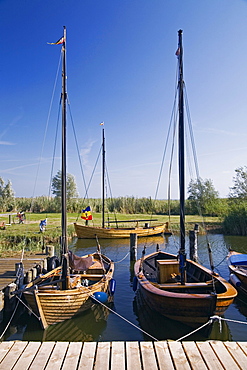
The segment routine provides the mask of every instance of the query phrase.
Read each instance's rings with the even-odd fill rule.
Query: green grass
[[[18,224],[18,218],[12,215],[12,224],[8,226],[9,218],[8,214],[0,215],[0,223],[4,222],[6,225],[6,230],[0,230],[0,256],[7,253],[9,254],[18,252],[25,248],[25,251],[34,252],[41,251],[43,245],[51,244],[52,243],[58,245],[61,232],[61,215],[56,213],[46,214],[42,214],[26,213],[26,221],[22,224]],[[143,220],[156,219],[156,221],[151,224],[167,222],[168,220],[168,216],[160,215],[154,215],[151,217],[147,214],[133,214],[129,215],[121,214],[116,215],[118,221],[122,221],[121,226],[132,225],[129,223],[124,223],[124,220]],[[73,223],[76,222],[78,215],[74,213],[67,213],[68,237],[76,236],[75,233]],[[186,230],[193,229],[195,222],[202,226],[202,221],[199,216],[186,216]],[[210,225],[210,229],[216,229],[222,226],[218,217],[208,217],[204,220],[207,225]],[[179,216],[171,216],[170,228],[176,233],[179,229]],[[90,225],[101,226],[101,214],[94,213],[93,216],[93,221],[90,221]],[[39,222],[47,217],[47,225],[45,233],[40,233],[39,228]],[[84,224],[85,221],[81,219],[79,214],[78,222]],[[111,215],[110,220],[114,221],[113,215]],[[108,218],[106,214],[105,222],[107,223]],[[114,223],[110,225],[114,227]]]

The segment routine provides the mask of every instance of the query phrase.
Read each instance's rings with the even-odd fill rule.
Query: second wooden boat
[[[179,186],[180,208],[180,244],[178,256],[160,251],[145,255],[145,249],[142,258],[135,263],[135,270],[136,284],[146,303],[151,309],[156,311],[167,317],[184,323],[193,327],[197,327],[207,322],[212,315],[222,315],[228,307],[233,301],[237,293],[236,289],[228,282],[213,271],[208,269],[197,263],[191,260],[187,259],[185,249],[185,177],[184,160],[185,156],[184,145],[184,105],[183,90],[184,86],[183,75],[183,59],[182,32],[181,29],[178,33],[179,40],[177,54],[178,58],[178,86],[179,136],[178,144],[179,150]]]
[[[212,315],[222,315],[232,302],[237,293],[234,287],[224,279],[216,274],[212,274],[212,271],[191,260],[186,259],[186,278],[184,282],[181,282],[179,262],[176,255],[171,254],[161,251],[157,251],[138,260],[135,265],[135,276],[137,277],[138,287],[146,303],[150,308],[171,319],[179,321],[192,327],[196,327],[207,322]]]
[[[85,225],[76,222],[74,225],[75,231],[78,238],[95,238],[95,236],[101,239],[108,238],[106,239],[117,238],[129,238],[131,233],[137,234],[138,237],[143,237],[154,236],[164,234],[171,234],[168,229],[168,223],[157,224],[153,223],[158,220],[153,219],[145,220],[134,220],[116,221],[118,220],[108,222],[108,227],[106,227],[105,216],[105,153],[105,140],[104,127],[102,130],[102,221],[101,226],[94,226],[88,225],[88,219]],[[131,227],[119,226],[128,223],[132,223],[134,226]],[[112,224],[115,223],[117,227],[111,227],[110,224]]]
[[[160,235],[166,233],[166,226],[165,224],[150,226],[149,225],[130,227],[123,227],[113,228],[90,226],[83,225],[76,223],[74,223],[75,230],[78,238],[95,238],[96,235],[100,239],[105,238],[109,239],[110,238],[129,238],[131,234],[137,234],[138,237],[146,237]],[[140,220],[135,223],[139,224]]]

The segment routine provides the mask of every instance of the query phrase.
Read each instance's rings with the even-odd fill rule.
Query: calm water
[[[171,339],[175,340],[191,332],[190,328],[176,322],[164,318],[153,312],[149,312],[138,295],[134,293],[132,288],[133,266],[129,258],[129,240],[116,240],[112,241],[101,240],[101,251],[115,261],[115,272],[114,277],[117,282],[116,290],[113,303],[108,307],[119,315],[117,315],[107,309],[97,305],[93,311],[89,311],[75,318],[59,324],[51,326],[44,331],[40,330],[38,321],[33,316],[29,316],[25,311],[20,313],[4,336],[4,340],[75,341],[112,341],[116,340],[129,341],[135,340],[139,341],[152,339],[148,334],[159,340],[166,339]],[[220,273],[224,278],[228,279],[229,275],[225,257],[230,247],[240,252],[247,253],[247,237],[225,237],[221,235],[209,235],[216,271]],[[198,332],[190,336],[187,340],[201,340],[212,339],[242,341],[247,340],[247,325],[228,321],[221,324],[215,323],[208,332]],[[157,243],[164,250],[177,254],[178,238],[171,236],[167,238],[160,237],[138,240],[138,259],[145,245],[147,254],[155,251]],[[245,302],[237,298],[225,313],[224,319],[236,320],[247,323],[247,297]],[[69,247],[75,254],[82,255],[94,252],[96,248],[93,240],[77,240]],[[199,236],[198,243],[198,255],[201,263],[209,267],[207,248],[204,236]],[[146,332],[140,331],[140,328]]]

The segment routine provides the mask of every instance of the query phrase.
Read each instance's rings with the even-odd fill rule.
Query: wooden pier
[[[247,342],[223,342],[219,341],[191,342],[160,341],[156,342],[125,342],[121,341],[117,342],[41,342],[11,341],[0,343],[0,370],[42,370],[40,369],[49,370],[119,370],[187,370],[191,369],[195,370],[236,369],[247,369]]]
[[[14,310],[15,304],[16,299],[11,294],[17,287],[15,283],[17,279],[17,275],[19,266],[20,266],[21,256],[12,257],[0,258],[0,322],[2,322],[4,316],[4,312],[10,312]],[[37,270],[35,268],[36,265],[47,265],[47,254],[40,253],[36,253],[28,256],[25,255],[22,260],[23,272],[25,274],[30,274],[31,279]]]
[[[20,263],[21,257],[22,256],[16,256],[18,257],[14,257],[0,258],[0,291],[1,291],[9,284],[16,281],[16,270],[15,268],[16,264]],[[47,254],[38,253],[28,256],[24,256],[23,261],[22,259],[24,270],[24,272],[26,272],[32,268],[37,264],[38,264],[47,257]]]

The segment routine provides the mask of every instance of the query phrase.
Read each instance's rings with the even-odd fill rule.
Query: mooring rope
[[[187,334],[182,337],[180,337],[180,338],[176,340],[176,342],[180,341],[190,336],[203,328],[212,323],[212,320],[209,320],[209,321],[198,328]]]
[[[20,301],[17,303],[21,302],[31,313],[32,314],[40,321],[42,319],[37,315],[36,315],[32,309],[26,305],[24,301],[17,295],[16,294],[16,298]]]
[[[150,334],[145,331],[130,321],[122,316],[123,315],[118,314],[117,312],[113,310],[109,307],[107,306],[103,303],[98,300],[94,297],[93,298],[93,299],[109,310],[111,312],[119,317],[137,329],[151,338],[155,341],[158,341],[158,339],[154,337]]]
[[[240,324],[244,324],[247,325],[247,322],[243,322],[238,320],[228,319],[226,319],[216,315],[215,315],[211,317],[210,317],[209,321],[198,328],[178,339],[175,341],[180,341],[190,336],[200,330],[206,326],[211,324],[215,321],[218,320],[220,325],[221,323],[221,321],[231,322]]]
[[[214,320],[218,320],[220,322],[221,320],[224,321],[236,323],[241,324],[247,325],[247,322],[239,321],[240,320],[226,319],[219,316],[215,315],[216,316],[212,316],[211,319]]]
[[[16,306],[10,319],[3,332],[0,337],[0,341],[4,335],[9,327],[12,321],[18,307],[19,303],[19,301],[18,301]]]
[[[130,253],[129,251],[121,260],[115,262],[114,260],[114,264],[119,263],[120,263],[126,259]]]

